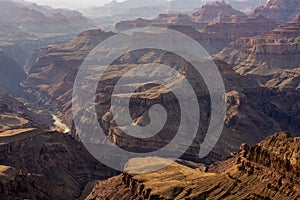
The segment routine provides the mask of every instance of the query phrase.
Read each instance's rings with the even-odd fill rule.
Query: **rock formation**
[[[135,28],[154,27],[167,28],[179,31],[191,37],[197,41],[211,54],[217,53],[232,42],[236,41],[239,37],[251,37],[261,33],[273,30],[279,23],[260,15],[253,17],[249,17],[239,11],[232,9],[229,4],[216,2],[212,4],[208,4],[204,6],[192,15],[182,14],[161,14],[156,18],[152,20],[139,18],[135,20],[123,21],[116,24],[115,29],[118,31],[123,31]]]
[[[90,190],[90,184],[96,180],[102,180],[118,173],[101,164],[88,153],[82,144],[74,140],[71,136],[55,132],[39,130],[29,130],[25,131],[13,130],[10,136],[0,136],[0,163],[5,166],[0,166],[0,197],[4,199],[75,199],[82,198],[88,194]]]
[[[156,172],[144,174],[125,173],[107,180],[97,182],[92,192],[86,199],[171,199],[254,199],[272,199],[276,200],[287,199],[296,199],[300,198],[299,187],[300,180],[299,171],[300,158],[299,145],[300,138],[292,138],[286,133],[279,133],[270,137],[258,144],[251,147],[245,144],[242,145],[238,153],[228,160],[214,164],[204,171],[189,168],[185,166],[175,163],[167,167]],[[163,162],[161,160],[153,158],[145,158],[152,162],[144,162],[146,165]],[[139,164],[138,160],[132,160],[132,164]],[[142,167],[144,165],[137,165]]]
[[[279,25],[275,30],[265,33],[260,34],[254,37],[241,38],[227,47],[221,52],[217,56],[217,57],[234,66],[236,71],[241,74],[255,74],[266,75],[275,73],[281,71],[285,69],[290,69],[299,68],[300,55],[299,45],[300,23],[288,23],[290,24]]]
[[[13,129],[24,128],[33,128],[31,127],[40,128],[48,128],[51,126],[52,122],[52,117],[48,113],[37,110],[33,111],[28,108],[22,101],[14,98],[4,91],[5,90],[0,89],[0,132],[7,130]]]
[[[300,2],[297,0],[268,0],[266,4],[262,6],[257,8],[254,12],[254,16],[260,14],[264,16],[275,20],[281,22],[285,22],[292,21],[299,15],[300,7]]]
[[[233,9],[230,5],[223,2],[220,2],[216,1],[216,2],[202,6],[202,8],[193,13],[192,16],[193,20],[199,23],[208,23],[212,21],[221,16],[228,17],[235,17],[242,21],[242,19],[246,19],[247,18],[245,14],[237,10]]]

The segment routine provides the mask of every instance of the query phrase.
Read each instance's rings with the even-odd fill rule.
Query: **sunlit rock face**
[[[205,199],[209,198],[236,199],[244,198],[251,199],[273,199],[277,200],[286,199],[296,199],[300,197],[299,190],[299,180],[300,182],[299,167],[300,161],[299,142],[300,138],[291,138],[288,133],[278,133],[251,147],[246,144],[242,144],[238,153],[224,161],[216,163],[208,167],[201,167],[194,169],[182,165],[177,163],[172,164],[167,167],[156,172],[143,174],[137,174],[128,172],[104,181],[100,181],[96,183],[92,191],[85,199],[93,199],[97,198],[102,199],[129,199],[133,198],[150,199]],[[128,165],[128,170],[157,164],[167,161],[157,158],[145,158],[144,160],[136,159],[131,160]]]

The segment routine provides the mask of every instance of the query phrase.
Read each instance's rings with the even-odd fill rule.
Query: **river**
[[[70,131],[70,129],[67,125],[62,122],[60,118],[53,114],[52,115],[54,121],[54,125],[58,127],[63,133],[69,133]]]

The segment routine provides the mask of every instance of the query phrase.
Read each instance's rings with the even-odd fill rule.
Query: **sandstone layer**
[[[250,147],[245,144],[242,145],[239,152],[231,158],[225,161],[217,163],[202,171],[199,169],[192,169],[182,165],[174,163],[165,168],[155,172],[143,174],[125,173],[107,180],[97,182],[91,194],[85,199],[171,199],[247,199],[296,199],[300,197],[299,180],[300,182],[299,171],[300,158],[299,151],[299,138],[290,138],[289,134],[285,133],[280,133],[270,137],[258,144]],[[155,164],[157,159],[153,158],[148,158],[148,164]]]

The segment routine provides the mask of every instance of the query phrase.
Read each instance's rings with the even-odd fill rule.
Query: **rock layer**
[[[268,0],[266,4],[262,6],[257,8],[254,12],[254,16],[260,14],[264,16],[275,20],[281,22],[286,22],[295,20],[295,18],[299,16],[300,6],[300,2],[297,0]]]
[[[61,133],[41,130],[20,132],[18,134],[16,130],[10,134],[17,134],[7,137],[0,137],[0,164],[7,166],[11,166],[17,171],[9,177],[3,180],[4,175],[0,173],[0,197],[7,199],[77,199],[89,192],[89,185],[92,181],[105,179],[118,173],[101,164],[88,153],[82,144],[74,140],[71,136]]]
[[[52,117],[47,113],[39,111],[38,110],[34,111],[30,110],[23,102],[14,98],[4,91],[5,90],[0,89],[0,132],[12,129],[21,128],[28,128],[32,127],[39,128],[47,128],[51,126],[52,122]]]
[[[300,154],[298,144],[300,138],[290,138],[287,133],[279,133],[252,147],[250,147],[245,144],[242,145],[238,154],[227,160],[213,165],[206,169],[207,172],[193,169],[174,163],[165,168],[155,172],[143,174],[125,173],[116,177],[103,181],[99,181],[94,187],[93,192],[85,199],[171,199],[271,199],[296,199],[300,197],[299,189],[299,183],[300,179],[299,174]],[[149,158],[153,164],[156,158]]]
[[[300,23],[290,23],[288,24],[280,25],[274,30],[267,33],[263,33],[258,35],[254,37],[242,38],[231,44],[218,54],[217,57],[234,66],[235,71],[241,74],[252,74],[267,75],[277,73],[281,71],[286,69],[290,69],[299,68],[299,61],[300,55],[299,44],[300,40],[299,36],[300,32]]]

